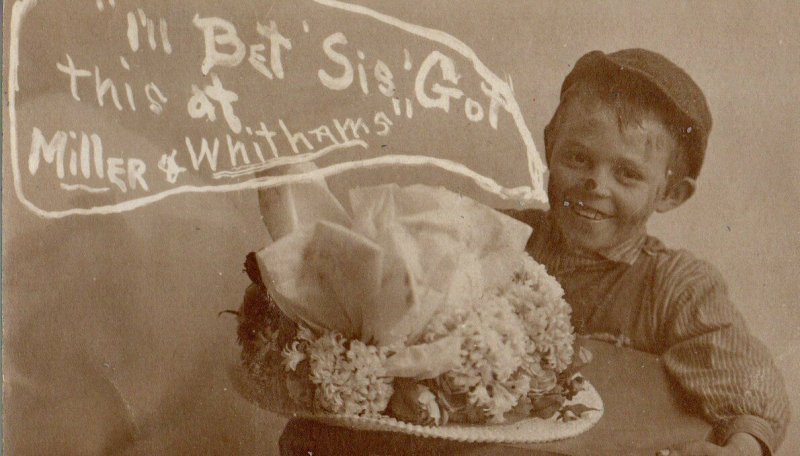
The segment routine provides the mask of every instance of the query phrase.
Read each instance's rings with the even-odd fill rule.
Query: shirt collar
[[[637,236],[634,236],[606,251],[598,252],[602,257],[611,261],[632,265],[637,259],[645,244],[646,238],[646,233],[642,233]]]

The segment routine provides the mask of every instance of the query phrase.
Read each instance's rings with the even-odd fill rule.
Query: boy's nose
[[[603,197],[610,196],[610,192],[608,186],[602,176],[594,175],[586,178],[583,185],[583,189],[588,192],[596,196]]]

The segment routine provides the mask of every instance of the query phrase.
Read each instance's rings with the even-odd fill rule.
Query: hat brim
[[[585,387],[566,404],[582,404],[592,409],[581,414],[581,416],[571,421],[562,421],[557,419],[525,418],[508,423],[479,425],[455,424],[448,424],[441,426],[424,426],[403,422],[388,416],[357,416],[313,413],[302,409],[279,397],[271,397],[256,385],[241,366],[231,366],[230,376],[234,389],[245,398],[266,410],[290,418],[301,418],[310,419],[331,425],[340,426],[355,430],[396,432],[421,437],[430,437],[465,442],[502,443],[544,443],[576,437],[590,429],[601,419],[604,410],[602,400],[596,389],[586,380]]]

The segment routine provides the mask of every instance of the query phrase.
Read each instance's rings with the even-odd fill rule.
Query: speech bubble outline
[[[525,147],[528,171],[531,185],[508,188],[460,163],[447,159],[418,155],[384,155],[380,157],[342,162],[303,173],[289,175],[256,177],[246,181],[230,184],[197,186],[193,185],[184,185],[150,195],[108,205],[52,211],[41,209],[26,197],[23,191],[19,164],[16,105],[16,94],[19,90],[18,70],[20,34],[25,16],[38,4],[40,0],[17,0],[12,7],[9,53],[8,100],[11,159],[14,187],[20,202],[31,211],[43,218],[61,218],[74,215],[111,214],[126,212],[161,200],[173,195],[188,193],[212,193],[275,187],[292,183],[310,181],[343,173],[351,170],[392,166],[434,166],[470,179],[481,188],[503,199],[547,203],[547,197],[544,187],[544,175],[546,167],[536,147],[510,85],[493,73],[466,44],[446,32],[409,23],[363,6],[332,0],[312,0],[317,4],[373,19],[411,34],[440,44],[459,54],[472,63],[474,69],[504,101],[501,105],[512,117]]]

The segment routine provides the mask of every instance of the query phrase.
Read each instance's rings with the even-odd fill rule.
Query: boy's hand
[[[656,456],[762,456],[762,449],[760,443],[752,435],[745,433],[735,433],[729,439],[725,446],[719,446],[707,441],[694,441],[674,446],[670,448],[659,451]]]

